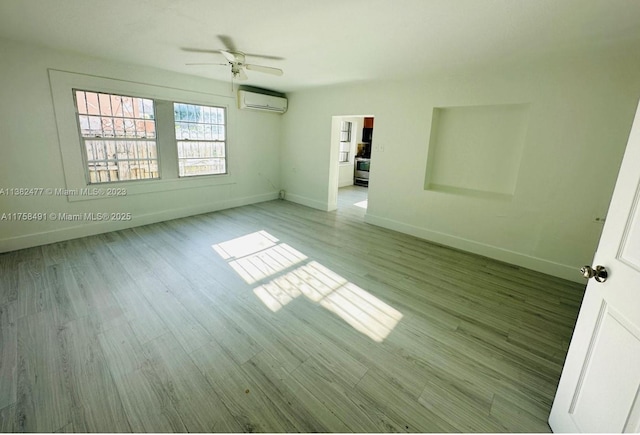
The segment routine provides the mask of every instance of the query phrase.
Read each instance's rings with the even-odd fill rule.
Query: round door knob
[[[584,265],[580,270],[583,276],[588,279],[593,278],[598,282],[605,282],[608,277],[608,272],[604,266],[598,265],[594,269],[588,265]]]

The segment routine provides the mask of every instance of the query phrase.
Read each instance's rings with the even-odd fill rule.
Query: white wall
[[[174,185],[168,190],[122,197],[70,202],[66,196],[47,196],[25,197],[0,195],[0,213],[36,212],[71,213],[118,211],[132,213],[133,221],[117,223],[32,221],[28,222],[0,221],[0,252],[184,216],[276,198],[280,186],[279,149],[282,116],[269,113],[236,110],[235,94],[231,93],[230,84],[142,67],[120,64],[37,47],[0,40],[0,78],[3,82],[0,91],[0,188],[40,187],[47,188],[65,188],[65,180],[48,75],[48,68],[104,77],[148,85],[216,95],[222,101],[227,101],[234,124],[228,133],[231,178],[225,183],[192,182],[188,180],[178,188]]]
[[[622,50],[619,55],[613,52],[542,61],[528,65],[468,69],[458,72],[402,81],[333,87],[297,92],[289,95],[292,110],[285,115],[281,156],[282,183],[290,200],[322,209],[328,209],[332,181],[330,160],[333,152],[327,147],[332,115],[343,113],[375,113],[375,135],[366,222],[401,231],[441,243],[570,279],[578,280],[576,268],[591,261],[602,227],[594,218],[605,216],[640,92],[639,58]],[[513,196],[509,200],[480,197],[424,189],[432,114],[435,107],[523,104],[530,104],[528,127]],[[302,175],[300,168],[309,160],[316,163]]]
[[[229,84],[152,69],[111,62],[0,40],[0,77],[4,83],[0,88],[0,187],[66,187],[47,69],[51,68],[170,88],[215,94],[228,100],[235,122],[228,140],[235,160],[233,182],[116,198],[69,202],[65,196],[24,197],[0,195],[0,213],[37,212],[72,213],[117,211],[133,213],[133,221],[121,223],[0,222],[0,252],[274,198],[281,187],[287,191],[287,199],[325,210],[334,198],[338,182],[337,151],[331,147],[331,116],[366,113],[375,115],[376,121],[367,221],[460,248],[575,280],[575,267],[590,263],[601,231],[601,225],[592,221],[606,212],[640,91],[640,56],[636,53],[579,56],[522,66],[467,69],[463,71],[403,81],[349,85],[290,93],[290,109],[285,115],[235,110]],[[514,194],[508,201],[424,189],[433,107],[515,104],[530,104],[530,119]]]

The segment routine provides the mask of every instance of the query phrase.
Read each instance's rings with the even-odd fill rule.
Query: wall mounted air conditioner
[[[288,100],[283,97],[269,95],[243,90],[238,90],[238,103],[239,109],[246,109],[268,111],[276,113],[286,113]]]

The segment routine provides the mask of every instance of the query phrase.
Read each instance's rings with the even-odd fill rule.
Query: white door
[[[640,180],[640,107],[637,111],[601,238],[593,263],[593,268],[600,264],[606,268],[608,276],[605,282],[599,282],[594,279],[589,280],[549,419],[549,423],[554,432],[589,432],[612,433],[640,431]]]

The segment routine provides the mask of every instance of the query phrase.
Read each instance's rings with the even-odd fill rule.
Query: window
[[[347,121],[342,121],[341,124],[340,137],[339,160],[340,163],[345,163],[349,162],[349,157],[351,146],[351,137],[352,123]]]
[[[199,91],[154,85],[49,69],[49,75],[61,155],[64,166],[65,187],[70,190],[84,189],[91,186],[103,186],[110,183],[118,183],[127,190],[127,195],[133,195],[184,189],[229,185],[237,182],[237,175],[231,170],[233,157],[229,155],[230,133],[235,122],[234,97],[205,93]],[[218,142],[223,151],[216,156],[219,174],[198,176],[180,176],[176,123],[174,105],[178,102],[212,109],[209,113],[222,112],[217,120],[208,122],[215,117],[205,114],[199,118],[209,124],[219,126],[215,130],[219,137],[205,136],[202,141],[189,138],[190,142]],[[72,202],[98,199],[91,195],[68,195],[67,200]]]
[[[154,100],[80,90],[75,90],[74,93],[83,152],[89,183],[99,183],[130,180],[151,179],[159,178],[154,109]]]
[[[221,107],[216,107],[179,103],[174,103],[174,111],[175,131],[178,153],[178,171],[180,177],[216,174],[223,174],[227,173],[226,162],[226,142],[225,109]]]

